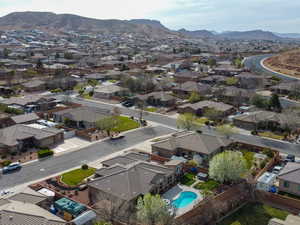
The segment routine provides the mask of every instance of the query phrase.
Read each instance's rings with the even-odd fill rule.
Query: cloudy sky
[[[103,19],[122,19],[143,18],[160,20],[163,24],[172,29],[176,29],[185,28],[190,30],[205,29],[218,31],[263,29],[278,32],[300,32],[300,15],[299,17],[300,4],[300,0],[292,0],[288,1],[284,0],[0,0],[0,17],[12,12],[19,11],[48,11],[58,13],[70,13],[88,17]]]

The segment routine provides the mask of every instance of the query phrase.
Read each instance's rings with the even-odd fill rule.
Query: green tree
[[[233,86],[237,84],[238,82],[238,78],[234,77],[230,77],[226,79],[226,84],[229,86]]]
[[[100,221],[96,222],[92,225],[112,225],[110,222]]]
[[[162,225],[172,224],[173,222],[173,218],[170,214],[168,210],[168,208],[165,202],[161,199],[160,195],[155,195],[147,194],[143,196],[145,197],[141,197],[138,199],[137,206],[137,217],[138,221],[142,224],[149,225]]]
[[[194,103],[195,103],[202,100],[203,99],[197,92],[193,91],[190,96],[189,98],[189,102]]]
[[[197,127],[196,120],[197,122],[197,118],[194,114],[190,113],[186,113],[178,116],[176,123],[178,128],[180,129],[184,129],[189,131],[195,129]]]
[[[89,79],[88,81],[88,85],[92,86],[93,88],[97,86],[99,82],[97,80],[93,79]]]
[[[247,171],[247,165],[246,161],[241,152],[227,151],[225,151],[214,156],[210,162],[209,165],[209,174],[210,178],[214,179],[219,182],[222,183],[229,183],[237,181],[242,178],[242,177]]]
[[[111,132],[117,125],[117,120],[113,116],[111,117],[104,118],[100,120],[99,119],[96,123],[96,126],[98,129],[106,131],[108,136],[110,136]]]
[[[220,120],[222,116],[222,112],[219,111],[213,108],[208,108],[204,110],[203,115],[210,120],[215,121]]]
[[[73,58],[73,54],[68,52],[64,53],[64,58],[70,60],[74,59]]]
[[[8,58],[9,55],[11,51],[9,49],[5,48],[4,48],[3,52],[3,56],[4,58]]]
[[[207,62],[207,64],[211,67],[215,67],[217,64],[216,59],[212,58],[209,58]]]
[[[265,109],[268,108],[268,104],[269,105],[267,100],[261,96],[256,94],[256,95],[253,96],[251,100],[251,104],[255,105],[256,107]]]
[[[269,104],[270,109],[273,109],[279,112],[281,112],[282,108],[279,97],[275,92],[274,95],[273,93],[270,99]]]

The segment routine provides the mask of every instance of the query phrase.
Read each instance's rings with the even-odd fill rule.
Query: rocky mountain
[[[189,37],[196,38],[212,38],[217,36],[212,32],[207,30],[203,30],[189,31],[185,29],[181,29],[179,30],[178,31],[178,32]]]
[[[218,35],[219,37],[229,39],[233,39],[250,40],[277,40],[282,39],[278,36],[277,36],[273,33],[268,31],[258,30],[253,30],[251,31],[231,31],[222,33]]]
[[[147,20],[131,20],[131,21],[111,19],[112,20],[103,20],[88,18],[70,14],[58,14],[46,12],[15,12],[0,18],[0,30],[15,29],[38,29],[48,31],[75,31],[90,32],[113,33],[138,33],[148,35],[154,37],[165,37],[169,35],[177,35],[177,34],[169,30],[162,25],[161,25],[159,21]]]
[[[289,38],[296,39],[300,39],[300,33],[273,33],[276,35],[282,38]]]

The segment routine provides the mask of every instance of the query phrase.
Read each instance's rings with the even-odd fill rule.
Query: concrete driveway
[[[86,147],[92,144],[91,142],[87,141],[77,137],[72,137],[74,138],[67,139],[63,141],[65,142],[59,145],[53,149],[52,149],[55,153],[56,154],[63,153],[67,153],[65,152],[70,151]]]

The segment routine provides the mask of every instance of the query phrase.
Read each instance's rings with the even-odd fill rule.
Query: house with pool
[[[130,152],[102,162],[103,167],[97,170],[95,177],[92,181],[88,183],[89,197],[92,203],[92,207],[97,210],[100,217],[102,213],[107,213],[107,204],[114,204],[118,209],[120,218],[117,219],[121,220],[125,218],[125,212],[131,212],[135,210],[138,198],[148,193],[164,195],[166,193],[170,193],[164,197],[166,202],[172,211],[177,208],[184,208],[195,200],[199,198],[199,194],[183,189],[177,188],[178,180],[182,174],[183,162],[176,160],[172,160],[162,164],[150,160],[149,154],[143,154],[135,152]]]

